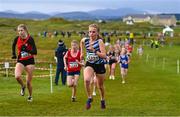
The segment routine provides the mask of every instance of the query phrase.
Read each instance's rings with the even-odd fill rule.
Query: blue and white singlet
[[[87,52],[86,57],[86,61],[90,63],[96,64],[100,64],[104,63],[104,62],[103,58],[100,58],[96,53],[89,50],[90,44],[90,39],[88,38],[85,39],[85,42],[86,54]],[[95,50],[95,51],[99,51],[100,53],[99,40],[101,39],[98,39],[94,41],[93,45],[92,45]]]

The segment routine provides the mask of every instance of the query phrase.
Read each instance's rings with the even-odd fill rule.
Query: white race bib
[[[87,53],[87,61],[91,62],[95,62],[99,60],[99,56],[94,53]]]
[[[30,55],[26,52],[24,51],[23,51],[21,53],[21,58],[25,58],[26,57]]]
[[[76,62],[70,62],[69,65],[70,68],[77,68],[78,67],[78,63]]]

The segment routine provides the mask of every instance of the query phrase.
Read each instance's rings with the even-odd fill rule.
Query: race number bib
[[[77,68],[78,67],[78,63],[76,62],[70,62],[69,65],[70,68]]]
[[[123,65],[124,64],[128,64],[126,62],[126,60],[122,60]]]
[[[117,58],[114,56],[112,56],[111,59],[115,60]]]
[[[88,53],[87,56],[87,61],[91,62],[95,62],[99,60],[99,56],[94,53]]]
[[[21,58],[24,58],[29,56],[30,55],[26,52],[22,51],[21,54]]]

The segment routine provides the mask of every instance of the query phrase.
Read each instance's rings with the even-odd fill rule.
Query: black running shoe
[[[106,108],[105,101],[106,100],[101,100],[101,109],[105,109]]]
[[[28,96],[28,97],[27,101],[30,102],[34,101],[33,100],[32,96]]]
[[[74,98],[73,96],[71,99],[72,102],[75,102],[76,100],[75,96]]]

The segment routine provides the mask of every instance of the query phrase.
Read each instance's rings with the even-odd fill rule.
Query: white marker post
[[[50,89],[51,93],[53,93],[52,80],[52,64],[50,64]]]
[[[9,62],[5,62],[4,65],[4,66],[6,70],[6,77],[8,77],[8,72],[9,66]]]
[[[179,58],[177,61],[177,74],[179,74]]]

